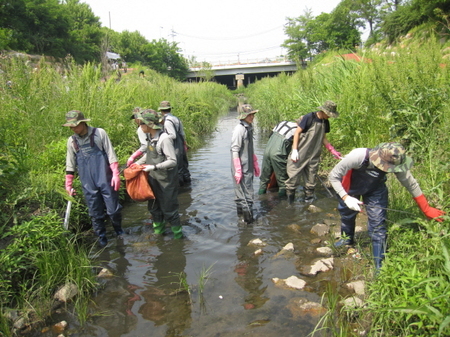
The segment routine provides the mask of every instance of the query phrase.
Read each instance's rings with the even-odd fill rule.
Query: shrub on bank
[[[337,53],[330,53],[319,62],[290,76],[284,75],[273,78],[266,78],[248,87],[246,94],[255,108],[259,109],[258,126],[269,131],[275,124],[284,119],[293,120],[304,114],[313,111],[326,100],[333,100],[338,104],[339,118],[330,120],[331,132],[327,137],[337,150],[344,154],[357,147],[373,147],[381,142],[396,141],[401,142],[415,161],[412,171],[431,205],[446,210],[449,204],[450,180],[449,170],[450,136],[447,130],[447,122],[450,118],[450,70],[443,56],[444,47],[437,42],[431,40],[387,50],[361,50],[361,61],[349,60]],[[373,281],[368,299],[369,307],[363,312],[358,321],[372,336],[416,336],[449,335],[450,311],[448,304],[450,298],[448,269],[450,244],[448,240],[448,216],[443,223],[427,222],[409,194],[393,176],[387,180],[390,191],[390,209],[410,212],[407,220],[404,213],[389,211],[388,254],[379,278]],[[325,151],[321,170],[329,171],[336,163]],[[367,321],[371,322],[371,327],[367,327]]]

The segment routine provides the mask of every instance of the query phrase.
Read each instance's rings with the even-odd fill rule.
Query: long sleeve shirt
[[[329,181],[336,192],[341,198],[347,194],[342,185],[342,179],[347,172],[352,169],[357,169],[361,168],[366,158],[367,148],[358,148],[353,150],[342,159],[332,170],[329,174]],[[409,170],[405,172],[394,173],[399,182],[406,188],[413,197],[421,196],[422,192],[418,183]],[[373,163],[369,161],[369,168],[374,168]]]

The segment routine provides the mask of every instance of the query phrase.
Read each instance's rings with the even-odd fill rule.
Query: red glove
[[[73,184],[74,175],[68,174],[65,177],[65,188],[69,195],[75,195],[75,191],[72,186]]]
[[[325,146],[329,152],[337,159],[342,159],[342,157],[341,153],[335,150],[333,146],[329,143]]]
[[[242,170],[240,158],[234,158],[233,161],[234,168],[235,170],[234,177],[236,181],[237,184],[239,184],[242,178]]]
[[[414,199],[423,213],[430,219],[434,219],[439,222],[442,222],[443,220],[442,218],[438,218],[445,214],[446,213],[438,209],[434,208],[430,206],[429,205],[424,195],[422,194],[419,196],[414,198]]]
[[[139,150],[136,151],[136,152],[131,155],[127,161],[127,167],[129,167],[135,160],[135,159],[143,154],[143,152]]]
[[[113,187],[115,191],[118,191],[120,187],[120,180],[119,171],[118,162],[116,162],[109,165],[112,171],[113,175],[111,182],[111,186]]]
[[[257,177],[261,176],[260,175],[260,170],[257,157],[254,153],[253,157],[254,171],[254,175]]]

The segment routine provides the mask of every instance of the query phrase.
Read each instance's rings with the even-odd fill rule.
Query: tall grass
[[[181,83],[148,69],[144,78],[138,76],[139,71],[129,72],[118,81],[113,77],[105,80],[97,64],[76,65],[68,59],[61,73],[52,65],[42,62],[33,70],[24,59],[1,59],[0,88],[0,103],[2,110],[0,121],[0,240],[0,307],[34,307],[37,315],[44,316],[46,304],[38,301],[49,298],[58,286],[70,281],[76,283],[85,295],[95,286],[92,277],[92,267],[84,247],[61,230],[62,218],[68,197],[64,189],[66,141],[74,133],[68,128],[63,126],[65,113],[70,110],[80,110],[91,120],[88,124],[106,129],[118,156],[119,164],[125,165],[127,158],[140,146],[136,135],[136,124],[129,119],[135,106],[158,109],[160,101],[169,100],[174,107],[172,112],[183,121],[187,142],[192,149],[202,145],[202,138],[213,130],[219,116],[235,103],[233,96],[225,86],[213,83]],[[71,229],[75,233],[83,228],[83,223],[89,223],[86,207],[80,194],[72,200]],[[82,309],[82,295],[75,306]],[[0,312],[0,327],[6,322]],[[74,188],[82,191],[76,179]],[[7,80],[12,82],[10,89],[6,84]]]
[[[447,122],[450,118],[450,67],[442,57],[445,46],[431,39],[418,41],[392,49],[364,50],[359,54],[365,59],[361,62],[346,60],[338,54],[329,54],[316,64],[291,76],[283,75],[276,78],[264,79],[250,86],[245,92],[254,107],[260,110],[258,114],[258,125],[264,129],[269,129],[282,119],[295,120],[300,115],[313,111],[324,101],[329,99],[338,103],[339,118],[330,120],[331,132],[326,136],[339,152],[346,153],[356,147],[375,147],[379,142],[397,141],[402,143],[415,161],[412,171],[431,205],[445,210],[449,204],[450,180],[449,167],[450,139]],[[394,175],[389,175],[388,184],[390,190],[389,201],[391,209],[409,212],[409,219],[405,219],[405,213],[389,211],[388,252],[379,276],[371,283],[367,300],[369,307],[362,311],[362,320],[371,322],[367,328],[368,336],[450,336],[450,313],[449,260],[450,242],[448,236],[448,216],[443,223],[426,220],[405,188],[396,180]],[[336,163],[325,154],[321,169],[328,171]]]

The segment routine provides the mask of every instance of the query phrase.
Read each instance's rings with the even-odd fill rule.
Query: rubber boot
[[[378,274],[381,267],[384,256],[386,246],[385,242],[381,241],[372,241],[372,249],[374,261],[375,269],[376,274]]]
[[[243,209],[241,205],[237,205],[236,207],[237,213],[238,216],[242,216],[243,214]]]
[[[295,190],[286,190],[286,192],[287,198],[289,203],[293,203],[295,200]]]
[[[305,196],[304,201],[307,203],[311,203],[316,200],[315,194],[314,193],[314,189],[308,189],[304,188]]]
[[[111,216],[110,217],[112,225],[118,237],[124,234],[124,232],[121,225],[122,219],[122,215],[121,213],[117,213]]]
[[[260,188],[258,191],[258,195],[266,194],[267,189],[265,188]]]
[[[243,212],[244,221],[249,224],[250,223],[252,223],[254,221],[253,214],[252,210],[245,209]]]
[[[341,239],[334,243],[334,247],[338,248],[346,246],[351,246],[355,243],[354,242],[353,238],[349,238],[345,239]]]
[[[165,230],[165,226],[164,222],[153,222],[153,227],[155,235],[156,234],[164,234]]]
[[[176,226],[171,226],[171,229],[174,234],[174,238],[177,239],[182,239],[183,237],[182,226],[180,225]]]
[[[106,235],[101,235],[100,237],[99,235],[98,241],[98,245],[102,248],[106,247],[108,241],[107,240]]]
[[[286,189],[282,188],[280,188],[278,192],[278,196],[281,198],[283,198],[287,196],[286,191]]]

